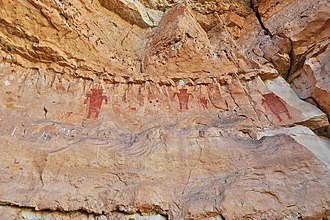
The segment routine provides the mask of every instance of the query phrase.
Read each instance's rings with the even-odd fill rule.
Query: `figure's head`
[[[277,96],[272,92],[268,92],[270,93],[263,94],[261,95],[265,98],[273,98]]]
[[[180,79],[178,83],[179,86],[184,87],[186,84],[186,82],[182,79]]]
[[[182,89],[179,89],[180,93],[187,93],[188,89],[184,88],[180,88]]]

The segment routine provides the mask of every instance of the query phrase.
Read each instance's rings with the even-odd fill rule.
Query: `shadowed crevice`
[[[272,39],[273,35],[269,29],[265,26],[261,18],[261,16],[258,9],[258,0],[250,0],[250,4],[251,8],[255,14],[255,15],[258,20],[261,27],[265,32],[265,34],[270,36]]]
[[[292,72],[294,64],[295,64],[296,56],[294,50],[294,44],[291,38],[282,33],[278,34],[272,34],[272,33],[265,25],[261,18],[261,16],[258,9],[259,5],[258,4],[258,0],[250,0],[250,4],[251,8],[255,14],[256,17],[261,27],[264,31],[266,35],[270,36],[272,39],[274,35],[275,35],[288,39],[290,43],[290,48],[289,55],[290,61],[286,76],[285,77],[286,81],[288,79]]]

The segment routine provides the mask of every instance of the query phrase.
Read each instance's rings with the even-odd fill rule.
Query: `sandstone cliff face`
[[[7,219],[256,219],[330,219],[330,145],[329,138],[330,94],[329,61],[330,8],[328,0],[312,1],[289,0],[285,1],[195,1],[180,3],[175,1],[85,0],[32,0],[22,1],[0,0],[0,89],[2,93],[0,97],[0,218]]]

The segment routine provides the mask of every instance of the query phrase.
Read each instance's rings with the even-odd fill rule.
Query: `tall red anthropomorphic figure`
[[[173,98],[175,98],[175,96],[178,96],[180,108],[181,111],[184,107],[187,111],[188,109],[188,104],[190,96],[194,97],[193,96],[192,93],[187,92],[188,90],[189,89],[182,88],[178,90],[180,91],[175,93],[174,94]]]
[[[93,87],[92,85],[90,92],[89,91],[86,95],[86,99],[84,100],[84,104],[88,104],[88,111],[87,118],[89,119],[96,120],[99,116],[101,109],[103,101],[104,100],[107,105],[108,103],[108,97],[105,95],[103,95],[103,90],[101,86],[99,85],[94,85]]]

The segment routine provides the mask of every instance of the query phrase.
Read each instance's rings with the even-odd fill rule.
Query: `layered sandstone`
[[[330,219],[330,173],[329,169],[330,143],[326,137],[319,137],[314,132],[327,136],[330,85],[327,62],[329,58],[329,3],[325,0],[315,2],[294,0],[278,1],[195,1],[180,3],[174,1],[88,0],[34,0],[22,1],[0,0],[0,79],[2,95],[0,101],[0,218],[9,219],[286,219]]]

